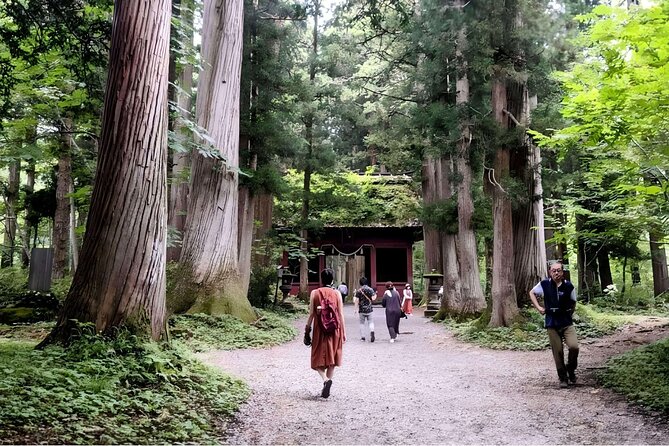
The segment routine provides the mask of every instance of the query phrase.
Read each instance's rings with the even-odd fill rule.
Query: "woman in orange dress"
[[[412,314],[412,305],[413,295],[412,290],[410,284],[406,284],[403,293],[402,311],[407,315]]]
[[[323,380],[323,386],[321,395],[324,399],[329,397],[335,367],[342,365],[342,358],[343,344],[346,340],[343,312],[343,304],[342,297],[339,291],[333,288],[334,273],[332,269],[326,268],[320,273],[322,286],[312,291],[310,296],[309,315],[305,329],[305,338],[307,338],[313,324],[313,335],[311,339],[311,368],[317,371]],[[338,326],[333,333],[326,333],[322,326],[320,311],[327,299],[337,315]]]

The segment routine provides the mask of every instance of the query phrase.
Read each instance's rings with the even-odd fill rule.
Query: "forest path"
[[[331,395],[327,400],[320,397],[322,380],[309,366],[310,349],[302,344],[302,335],[289,343],[269,349],[257,350],[215,351],[200,355],[204,361],[246,381],[254,392],[230,426],[224,442],[231,444],[669,444],[669,424],[656,417],[649,417],[620,397],[596,384],[593,373],[607,357],[669,335],[667,320],[646,317],[639,325],[632,325],[611,336],[598,340],[581,340],[577,386],[559,390],[550,350],[527,352],[489,350],[458,341],[441,325],[428,322],[419,308],[408,320],[401,320],[399,341],[390,344],[383,308],[374,308],[377,342],[362,342],[352,305],[346,305],[345,312],[348,341],[344,347],[344,365],[335,371]],[[296,322],[301,331],[305,322],[303,318]]]

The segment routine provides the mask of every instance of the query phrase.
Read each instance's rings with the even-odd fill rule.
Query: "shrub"
[[[273,287],[276,287],[277,281],[277,273],[275,267],[254,267],[251,273],[248,294],[248,299],[252,306],[260,308],[265,308],[273,302]]]
[[[11,303],[15,302],[19,297],[28,292],[28,271],[19,267],[9,267],[0,269],[0,307],[6,306]]]

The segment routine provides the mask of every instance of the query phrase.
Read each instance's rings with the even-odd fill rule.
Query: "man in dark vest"
[[[560,388],[566,388],[570,384],[576,384],[576,377],[575,373],[579,349],[578,341],[572,318],[573,313],[576,303],[576,293],[574,285],[563,277],[564,273],[562,263],[556,262],[551,265],[549,269],[550,277],[541,281],[530,291],[529,295],[534,306],[541,314],[545,315],[545,323],[560,383]],[[563,340],[568,348],[568,358],[566,366],[564,361]],[[543,297],[543,308],[538,302],[538,297]]]

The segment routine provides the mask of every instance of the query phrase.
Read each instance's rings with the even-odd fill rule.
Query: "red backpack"
[[[323,331],[327,334],[333,334],[339,327],[340,321],[339,323],[338,315],[336,309],[328,298],[322,296],[321,301],[320,320]]]

